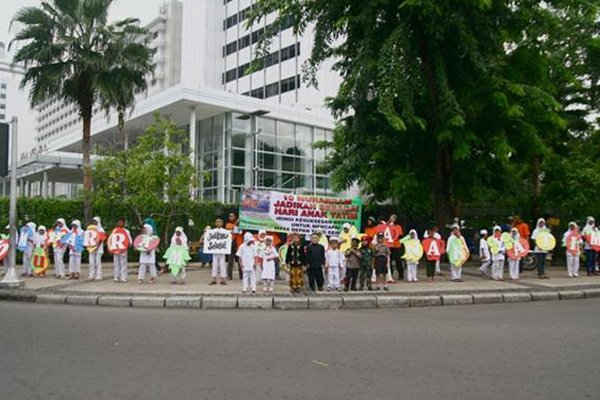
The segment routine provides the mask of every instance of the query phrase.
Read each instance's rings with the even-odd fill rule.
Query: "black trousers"
[[[323,271],[322,267],[309,267],[308,270],[309,285],[312,291],[318,290],[322,290],[324,283],[324,278]]]
[[[350,286],[351,290],[356,290],[356,286],[359,272],[359,269],[353,269],[347,268],[346,272],[345,287],[346,291]]]
[[[233,239],[231,250],[231,254],[227,256],[227,265],[228,279],[231,280],[233,279],[233,267],[235,262],[237,249],[237,243]],[[238,262],[238,272],[239,278],[241,281],[243,274],[243,272],[241,267]]]
[[[392,266],[395,262],[398,272],[398,279],[403,281],[404,277],[404,270],[402,256],[402,249],[400,248],[391,248],[390,251],[391,251],[390,258],[390,272],[393,278],[393,268]]]

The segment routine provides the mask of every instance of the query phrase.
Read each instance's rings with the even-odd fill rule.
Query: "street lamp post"
[[[9,235],[10,248],[8,268],[4,277],[0,284],[0,288],[16,288],[24,286],[25,282],[19,278],[16,272],[16,260],[17,230],[16,225],[17,203],[17,167],[18,147],[17,143],[18,137],[17,133],[18,127],[18,118],[13,116],[11,123],[11,154],[10,183],[10,195],[9,224],[10,228]]]

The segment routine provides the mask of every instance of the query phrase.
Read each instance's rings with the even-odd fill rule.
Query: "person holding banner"
[[[141,234],[141,241],[138,247],[136,243],[136,250],[140,251],[138,274],[138,283],[140,284],[144,283],[147,270],[149,270],[151,278],[149,283],[154,284],[157,278],[156,261],[156,249],[154,246],[150,248],[151,244],[155,242],[157,238],[154,234],[154,230],[150,224],[144,224]]]
[[[244,242],[238,249],[236,254],[243,270],[242,281],[243,282],[242,293],[246,293],[249,288],[252,290],[252,293],[256,293],[256,278],[255,261],[257,253],[254,237],[251,233],[247,232],[244,235]]]
[[[346,264],[346,276],[344,288],[344,291],[348,291],[350,288],[353,292],[357,290],[356,286],[359,272],[361,264],[362,254],[358,248],[360,241],[358,238],[354,237],[351,240],[351,247],[345,252]]]
[[[490,276],[489,272],[492,261],[491,260],[491,256],[490,249],[489,245],[487,241],[488,237],[488,232],[485,228],[480,231],[479,255],[480,257],[481,265],[478,270],[485,276]]]
[[[303,269],[306,264],[305,250],[300,241],[300,236],[295,233],[291,233],[291,242],[288,247],[286,255],[286,264],[290,271],[290,278],[289,282],[291,293],[298,293],[303,289],[304,281]],[[339,278],[338,280],[338,286],[339,284]]]
[[[98,281],[102,281],[102,256],[104,252],[104,247],[105,231],[101,224],[101,220],[100,217],[94,217],[91,224],[84,234],[86,243],[84,244],[87,248],[89,255],[89,273],[88,280],[91,281],[93,280]]]
[[[583,243],[583,239],[579,232],[579,228],[575,222],[569,222],[569,229],[564,233],[562,243],[563,247],[565,247],[566,251],[567,273],[570,278],[578,278],[580,256]]]
[[[126,283],[128,275],[128,249],[134,244],[129,230],[125,226],[126,220],[122,217],[117,220],[117,225],[111,233],[107,241],[107,248],[113,255],[113,281],[116,282]]]
[[[53,253],[55,273],[56,278],[63,279],[66,277],[65,267],[64,260],[64,256],[66,249],[66,244],[61,243],[61,239],[69,232],[66,226],[66,221],[62,218],[58,218],[55,224],[49,232],[50,236],[50,240],[52,244],[53,249]]]
[[[505,242],[503,237],[502,228],[499,226],[495,226],[493,229],[493,235],[487,239],[491,253],[492,265],[492,279],[499,281],[503,281],[504,265],[506,248],[505,247]]]
[[[432,227],[425,232],[425,237],[422,244],[426,257],[426,274],[429,283],[433,283],[441,258],[445,250],[445,244],[441,237],[437,232],[437,227]]]
[[[32,260],[32,269],[34,276],[39,277],[45,276],[47,270],[49,266],[49,262],[47,250],[49,245],[49,236],[46,230],[46,226],[39,226],[33,240],[34,248]]]
[[[397,217],[394,213],[389,217],[388,226],[391,232],[392,238],[390,249],[390,272],[393,279],[393,273],[391,265],[392,260],[396,265],[398,273],[398,280],[401,281],[404,279],[404,262],[402,256],[402,244],[400,243],[400,239],[404,232],[402,226],[396,223],[397,221]]]
[[[586,225],[582,232],[584,241],[584,250],[586,257],[586,268],[587,276],[594,276],[599,274],[595,271],[596,256],[596,251],[591,244],[593,236],[598,235],[599,230],[596,226],[594,217],[589,216],[586,221]]]
[[[520,262],[522,258],[528,254],[529,250],[528,242],[521,237],[519,231],[516,227],[512,227],[510,233],[510,237],[505,242],[507,252],[508,260],[509,276],[511,280],[518,280],[520,277]]]
[[[418,277],[417,272],[419,260],[420,260],[423,254],[423,248],[419,240],[416,230],[412,229],[407,236],[406,236],[400,241],[404,246],[405,251],[403,257],[407,263],[407,283],[414,283],[418,282]]]
[[[365,235],[361,237],[361,245],[360,250],[362,255],[361,259],[361,263],[359,277],[359,290],[364,290],[365,284],[369,292],[373,290],[372,284],[373,264],[374,255],[373,250],[371,246],[372,237]]]
[[[81,227],[81,222],[78,220],[73,220],[71,224],[71,229],[67,235],[61,241],[68,246],[69,252],[69,279],[79,279],[81,271],[81,259],[83,250],[84,232]]]
[[[545,272],[546,270],[546,264],[547,252],[553,248],[552,240],[554,240],[553,236],[552,236],[544,218],[539,218],[537,222],[536,226],[530,238],[535,242],[535,254],[538,260],[537,266],[538,268],[538,277],[541,279],[549,279]]]
[[[377,240],[374,246],[374,264],[377,280],[378,290],[390,291],[389,290],[386,277],[389,272],[390,264],[390,255],[391,251],[387,244],[385,243],[386,239],[383,232],[378,232],[376,241]]]
[[[228,221],[224,228],[232,232],[232,241],[231,252],[227,259],[227,267],[228,279],[231,280],[233,279],[233,266],[235,262],[237,249],[243,242],[243,238],[241,232],[239,228],[239,223],[238,216],[233,212],[229,214]],[[239,279],[242,280],[242,269],[238,262],[238,271]]]
[[[424,239],[426,240],[430,238],[434,241],[439,245],[439,249],[443,253],[445,250],[445,242],[444,242],[437,226],[433,226],[433,227],[429,229],[424,232]],[[435,275],[439,276],[443,276],[441,269],[441,256],[435,260]],[[429,281],[433,283],[433,280]]]
[[[28,277],[32,275],[31,265],[33,256],[34,246],[33,241],[36,230],[36,224],[32,222],[28,222],[26,225],[21,228],[18,241],[18,250],[23,251],[23,272],[21,276]]]
[[[451,234],[448,239],[446,251],[450,262],[451,281],[456,282],[462,282],[462,266],[468,259],[470,254],[464,237],[460,231],[460,226],[457,224],[453,224]]]
[[[178,277],[180,277],[181,284],[184,285],[186,276],[186,264],[191,258],[189,252],[187,236],[186,236],[182,227],[177,227],[171,239],[170,247],[168,248],[163,257],[171,272],[171,284],[173,285],[177,284]]]
[[[212,253],[212,264],[211,279],[210,285],[215,285],[218,283],[219,277],[221,285],[227,285],[227,272],[226,254],[222,253]],[[217,218],[214,222],[214,229],[215,233],[225,230],[223,227],[223,219]],[[211,231],[208,231],[208,236],[211,236],[212,229]]]

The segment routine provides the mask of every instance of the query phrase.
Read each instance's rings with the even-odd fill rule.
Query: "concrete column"
[[[27,197],[31,198],[32,196],[32,181],[28,181],[26,184],[27,188]]]
[[[56,182],[51,182],[51,197],[56,197]]]
[[[42,194],[43,198],[48,198],[49,196],[49,188],[48,175],[47,171],[44,171],[43,173],[42,190]]]
[[[2,193],[3,197],[6,197],[7,193],[6,192],[6,179],[3,179],[3,189]]]
[[[22,179],[20,179],[18,185],[18,191],[17,195],[20,196],[24,196],[24,183]]]
[[[196,172],[197,172],[197,153],[196,149],[197,125],[197,114],[196,107],[192,106],[190,109],[189,134],[190,158]],[[196,189],[191,189],[190,192],[191,198],[194,199],[197,197]]]

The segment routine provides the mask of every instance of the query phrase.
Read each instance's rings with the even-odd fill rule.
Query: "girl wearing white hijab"
[[[493,235],[488,240],[490,247],[492,255],[492,278],[497,281],[504,281],[503,273],[504,275],[505,250],[506,251],[504,240],[503,242],[502,238],[502,231],[500,226],[495,226],[493,229]]]
[[[36,231],[36,224],[32,222],[26,223],[27,231],[21,234],[19,238],[19,247],[24,247],[23,254],[23,272],[22,276],[32,276],[32,260],[34,248],[34,242],[33,242]]]
[[[79,279],[81,271],[81,260],[83,248],[82,246],[84,233],[81,227],[81,222],[78,220],[74,220],[71,225],[72,225],[71,232],[70,230],[71,236],[68,241],[69,253],[69,279]]]
[[[95,217],[91,220],[96,227],[98,240],[98,244],[95,250],[89,253],[89,275],[88,280],[102,281],[102,256],[104,252],[104,244],[101,237],[104,237],[105,231],[101,224],[101,220],[100,217]]]
[[[146,270],[149,269],[150,274],[151,278],[150,283],[155,283],[157,276],[155,254],[156,250],[154,249],[150,251],[140,251],[139,265],[138,274],[138,283],[144,283],[146,274]],[[144,235],[153,236],[153,229],[151,225],[145,224],[143,227],[144,231],[143,232]]]
[[[186,272],[186,264],[191,258],[189,254],[188,241],[186,236],[182,227],[177,227],[172,237],[170,246],[164,256],[171,272],[171,284],[177,284],[177,278],[180,277],[182,285],[185,284]]]
[[[54,265],[56,277],[60,279],[64,279],[66,275],[65,271],[64,256],[66,249],[66,245],[59,241],[52,244],[53,245]],[[52,230],[54,233],[59,232],[63,234],[63,235],[67,233],[66,222],[63,218],[58,218]]]
[[[171,239],[171,241],[170,245],[172,246],[179,245],[188,247],[188,240],[186,235],[182,227],[177,227]]]
[[[538,275],[540,279],[548,279],[548,277],[545,273],[547,251],[544,251],[538,247],[537,242],[536,243],[535,250],[535,254],[538,259],[537,267],[538,269]],[[539,234],[551,231],[546,227],[546,222],[544,218],[539,218],[537,222],[536,227],[532,233],[531,238],[532,240],[536,241]]]

